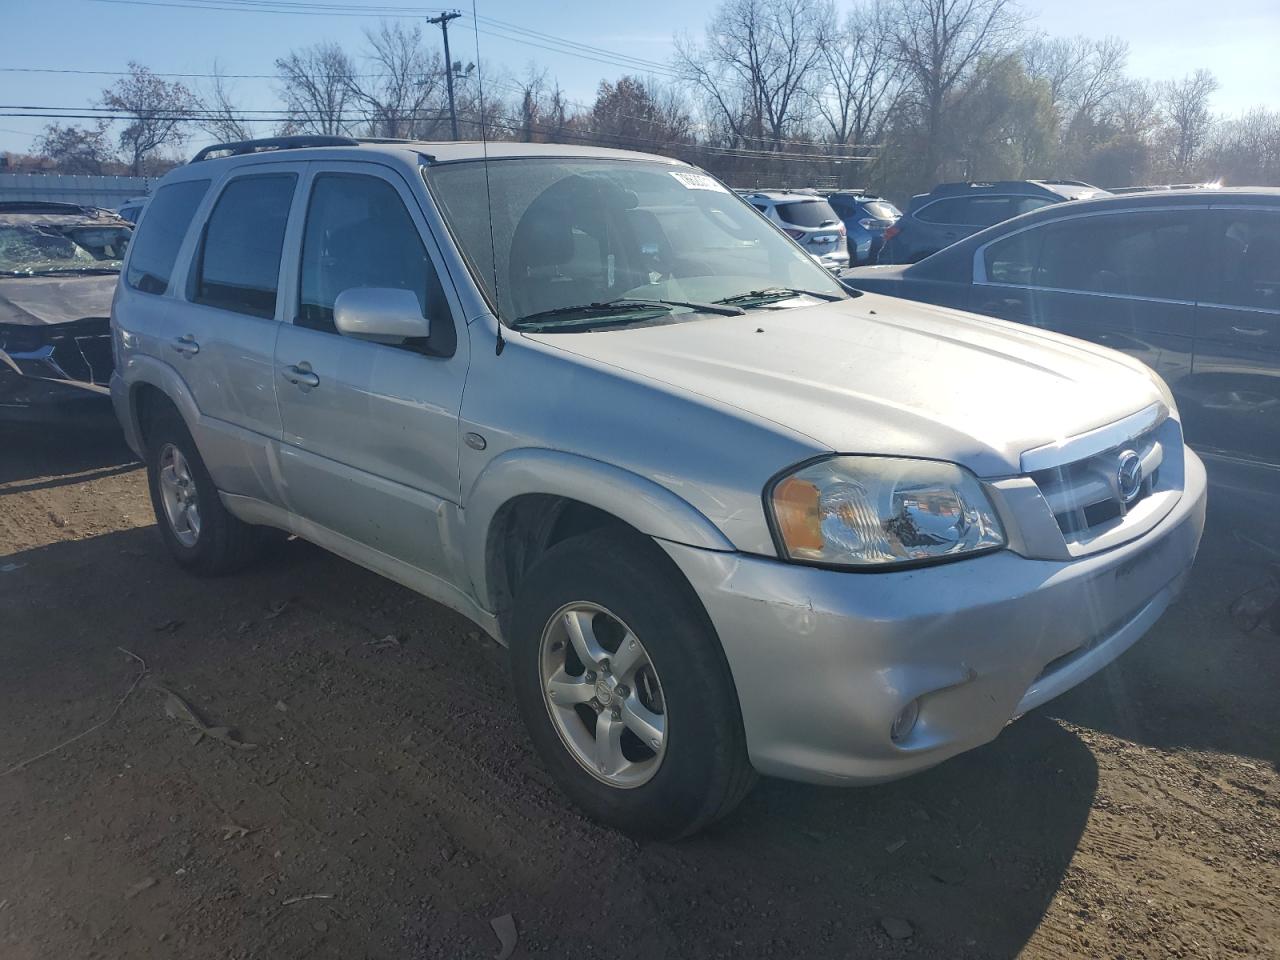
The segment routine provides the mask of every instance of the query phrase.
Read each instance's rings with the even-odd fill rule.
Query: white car
[[[822,197],[809,193],[774,191],[761,191],[744,195],[747,201],[800,245],[822,266],[833,271],[850,267],[846,227],[828,201]]]

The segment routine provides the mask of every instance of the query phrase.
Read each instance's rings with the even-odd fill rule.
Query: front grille
[[[1075,462],[1034,472],[1031,476],[1052,511],[1060,529],[1069,542],[1089,536],[1118,523],[1132,510],[1160,489],[1161,469],[1166,457],[1165,446],[1160,437],[1161,429],[1156,427],[1128,441]],[[1123,484],[1134,481],[1132,472],[1127,478],[1121,476],[1122,464],[1135,455],[1140,466],[1140,479],[1134,487],[1124,490]]]

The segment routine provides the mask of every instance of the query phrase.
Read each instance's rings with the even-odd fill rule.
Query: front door
[[[459,499],[459,410],[468,360],[468,341],[452,289],[414,195],[399,174],[389,168],[333,162],[309,165],[306,217],[299,244],[291,323],[283,323],[276,347],[276,386],[283,426],[280,463],[287,507],[304,519],[417,568],[437,575],[449,572],[441,532],[445,508]],[[432,328],[426,341],[392,345],[339,335],[334,323],[333,304],[341,291],[359,286],[413,290]]]
[[[1247,209],[1215,209],[1212,214],[1210,276],[1197,310],[1192,404],[1182,411],[1189,430],[1194,426],[1208,448],[1235,456],[1280,466],[1280,208],[1255,208]]]

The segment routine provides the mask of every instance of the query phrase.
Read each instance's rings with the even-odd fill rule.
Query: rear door
[[[274,386],[273,363],[281,306],[278,294],[282,248],[303,166],[278,162],[237,166],[216,189],[208,215],[203,223],[185,281],[185,303],[173,309],[165,351],[191,391],[201,415],[195,438],[217,487],[224,492],[274,502],[278,500],[269,462],[270,444],[280,436],[281,427]]]
[[[1196,433],[1205,445],[1228,454],[1280,465],[1280,208],[1248,207],[1217,207],[1211,211],[1209,272],[1197,310],[1192,402],[1182,410],[1189,434]]]
[[[459,410],[469,354],[462,314],[426,222],[409,187],[396,171],[369,163],[314,162],[306,184],[305,222],[292,257],[290,323],[283,324],[276,348],[276,387],[282,418],[281,468],[288,508],[309,521],[419,569],[438,574],[449,572],[440,529],[444,507],[459,499]],[[413,290],[432,326],[429,341],[390,345],[340,335],[334,325],[333,306],[338,293],[356,287],[389,287]]]
[[[1024,229],[983,246],[975,258],[974,310],[1075,336],[1126,352],[1160,372],[1177,395],[1191,371],[1196,292],[1203,269],[1202,244],[1207,212],[1201,208],[1180,207],[1161,210],[1129,210],[1067,217]]]

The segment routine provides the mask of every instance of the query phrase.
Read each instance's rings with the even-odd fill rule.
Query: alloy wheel
[[[667,710],[656,670],[639,638],[618,617],[599,605],[579,600],[561,607],[547,622],[540,641],[539,661],[544,703],[561,740],[578,764],[597,779],[613,787],[634,788],[650,781],[661,765],[667,742]]]
[[[173,534],[181,545],[189,548],[195,546],[199,538],[201,521],[196,483],[188,462],[181,450],[172,443],[166,443],[161,449],[159,456],[159,488],[166,518]]]

